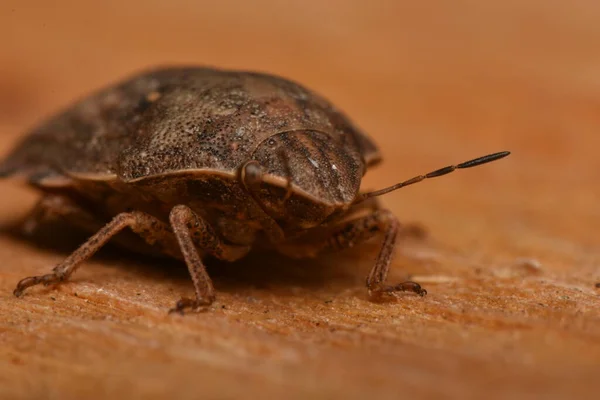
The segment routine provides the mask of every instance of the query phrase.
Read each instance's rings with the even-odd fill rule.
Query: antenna
[[[424,175],[419,175],[405,181],[386,188],[371,192],[360,194],[358,196],[353,203],[354,204],[359,203],[369,198],[383,195],[409,185],[417,183],[429,178],[437,177],[448,174],[458,169],[470,168],[501,159],[509,155],[510,151],[504,151],[491,154],[471,160],[455,165],[451,165],[428,173]]]

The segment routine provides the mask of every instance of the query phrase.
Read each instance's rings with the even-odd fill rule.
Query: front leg
[[[399,230],[400,224],[396,217],[389,210],[378,210],[371,215],[374,221],[366,225],[371,225],[368,229],[374,230],[375,225],[380,230],[384,232],[384,241],[375,264],[371,270],[366,280],[366,285],[370,295],[375,297],[385,293],[389,294],[400,291],[410,291],[418,294],[421,296],[427,295],[427,291],[421,287],[418,283],[410,281],[402,282],[392,286],[385,284],[396,243],[397,234]]]
[[[223,243],[209,225],[188,207],[183,205],[178,205],[171,210],[170,217],[170,222],[194,284],[196,299],[182,298],[170,312],[177,312],[182,313],[184,309],[189,308],[194,310],[212,304],[215,299],[214,287],[197,250],[199,248],[220,259],[228,261],[234,261],[246,255],[251,248],[247,246],[234,246]]]
[[[400,291],[412,291],[422,296],[428,293],[417,283],[409,281],[390,286],[385,284],[393,254],[398,234],[400,230],[400,224],[397,219],[389,210],[377,209],[363,217],[351,220],[332,227],[327,233],[325,237],[309,234],[299,238],[292,243],[286,243],[279,247],[279,251],[286,255],[294,257],[314,257],[321,253],[334,250],[341,250],[350,248],[371,238],[380,233],[384,233],[384,241],[375,263],[366,280],[366,285],[370,295],[374,297]],[[412,236],[411,230],[403,232]]]
[[[162,252],[178,258],[183,257],[188,267],[195,287],[196,299],[181,299],[173,310],[180,312],[186,308],[197,308],[203,305],[209,305],[215,300],[214,288],[201,260],[196,247],[220,259],[231,261],[241,258],[249,251],[249,247],[224,244],[210,227],[187,206],[180,205],[173,208],[170,214],[170,225],[148,214],[139,211],[125,212],[116,216],[99,230],[61,263],[56,266],[50,274],[23,278],[14,290],[14,296],[21,296],[26,289],[39,284],[48,285],[65,281],[89,258],[113,237],[124,229],[129,228],[145,240],[148,244],[156,246]],[[37,210],[60,216],[77,225],[90,228],[97,223],[91,215],[67,198],[51,195],[42,201]]]

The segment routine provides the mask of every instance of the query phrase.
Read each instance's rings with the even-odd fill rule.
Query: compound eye
[[[242,167],[240,177],[244,185],[248,189],[256,189],[261,185],[263,175],[261,166],[258,161],[253,160],[248,162]]]

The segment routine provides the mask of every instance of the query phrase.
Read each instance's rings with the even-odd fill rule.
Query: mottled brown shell
[[[318,149],[313,152],[322,159],[331,158],[328,152],[341,153],[341,163],[348,156],[356,170],[343,172],[358,173],[358,184],[367,167],[379,161],[380,155],[374,143],[328,102],[319,96],[294,82],[267,74],[200,68],[177,67],[153,70],[133,77],[85,98],[32,131],[0,165],[0,175],[23,174],[34,184],[44,186],[75,179],[132,182],[152,177],[191,172],[236,176],[241,166],[259,152],[263,158],[273,157],[267,150],[267,141],[278,134],[291,133],[280,137],[286,143],[307,141],[291,132],[306,132],[316,141]],[[293,177],[294,184],[314,197],[322,196],[325,201],[348,201],[348,192],[335,199],[327,190],[319,190],[318,169],[303,182],[301,177]],[[272,160],[269,172],[275,177],[284,175],[284,166]],[[304,157],[315,165],[320,160]],[[326,186],[332,182],[322,181]]]

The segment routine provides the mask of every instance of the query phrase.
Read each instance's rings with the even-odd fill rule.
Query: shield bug
[[[215,298],[215,290],[202,262],[206,255],[231,262],[242,258],[254,247],[268,248],[293,257],[313,257],[325,251],[349,248],[380,233],[384,236],[383,245],[366,282],[370,295],[407,291],[423,295],[427,292],[414,282],[385,285],[386,278],[400,225],[395,217],[377,204],[375,197],[414,183],[502,158],[510,153],[500,152],[421,175],[382,190],[364,193],[358,190],[365,172],[381,160],[380,152],[371,139],[355,127],[344,114],[319,95],[289,80],[266,74],[191,67],[176,67],[147,71],[90,95],[43,123],[22,140],[0,165],[0,176],[20,175],[44,194],[29,219],[34,223],[47,214],[60,216],[75,226],[94,234],[49,274],[21,279],[13,293],[18,297],[29,287],[40,284],[49,285],[67,280],[82,263],[114,236],[123,245],[143,251],[163,254],[181,259],[187,264],[195,289],[195,299],[180,299],[173,310],[195,309],[211,304]],[[117,234],[126,228],[136,233],[129,238]]]

